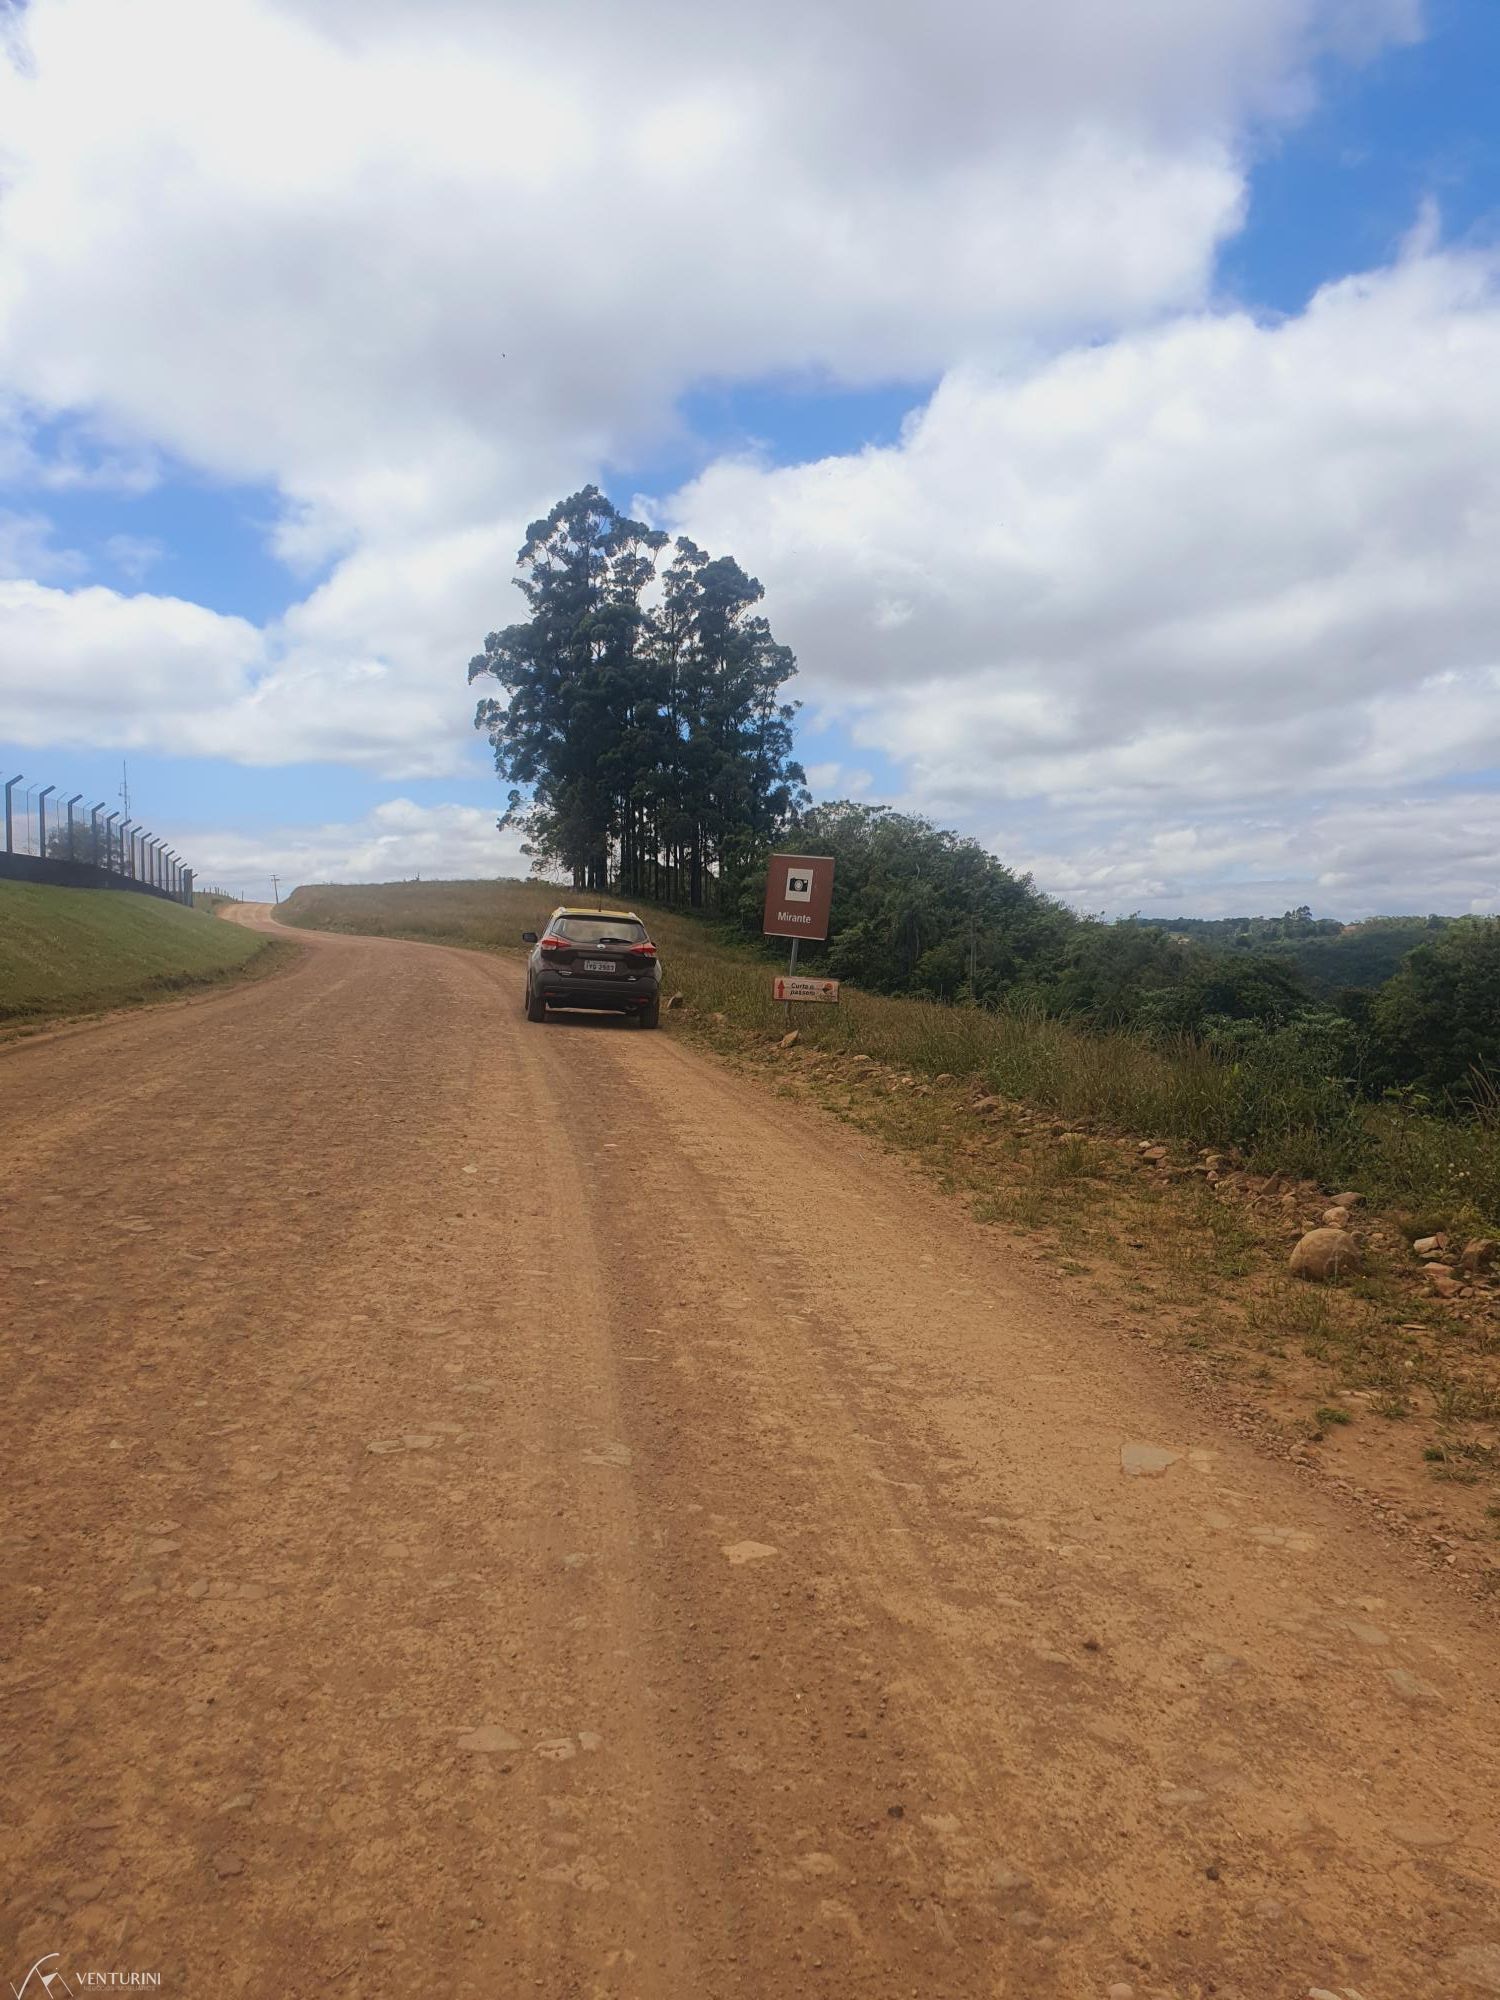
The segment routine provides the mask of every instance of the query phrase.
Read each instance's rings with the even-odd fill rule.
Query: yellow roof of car
[[[552,912],[553,919],[560,917],[604,917],[627,921],[642,921],[632,912],[592,907],[561,906]]]

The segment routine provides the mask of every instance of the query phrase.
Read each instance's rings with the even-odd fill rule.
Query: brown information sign
[[[832,858],[780,854],[770,858],[763,923],[764,935],[820,940],[827,939],[835,863]]]
[[[820,1002],[837,1004],[839,999],[839,983],[835,980],[826,980],[800,976],[778,975],[773,980],[773,1000],[777,1002]]]

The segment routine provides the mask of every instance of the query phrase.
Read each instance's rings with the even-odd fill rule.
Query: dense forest
[[[1268,952],[1291,959],[1313,990],[1331,996],[1343,989],[1376,988],[1392,975],[1410,951],[1434,938],[1452,920],[1442,915],[1378,917],[1349,926],[1334,919],[1316,919],[1305,905],[1280,917],[1132,919],[1217,950]]]
[[[1268,1073],[1337,1079],[1356,1095],[1404,1094],[1489,1112],[1500,1106],[1500,918],[1384,917],[1349,927],[1301,908],[1277,917],[1096,920],[1071,912],[973,840],[888,808],[846,801],[813,806],[793,750],[795,660],[759,611],[763,588],[734,561],[676,540],[622,515],[592,486],[531,525],[517,563],[530,618],[488,635],[468,678],[494,678],[506,697],[481,699],[476,715],[510,795],[501,825],[518,827],[537,870],[570,875],[576,887],[700,909],[758,936],[765,855],[779,846],[836,857],[832,937],[808,959],[872,991],[923,995],[955,1004],[1023,1009],[1159,1038],[1186,1038]]]

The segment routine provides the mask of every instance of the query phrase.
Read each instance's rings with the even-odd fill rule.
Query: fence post
[[[105,866],[106,872],[114,872],[115,844],[115,821],[121,817],[120,812],[117,810],[107,815],[105,822],[105,847],[106,851]]]
[[[39,792],[37,801],[39,822],[39,840],[38,853],[41,858],[46,859],[46,835],[45,831],[46,811],[46,800],[56,789],[55,785],[48,785]]]
[[[12,794],[14,786],[20,783],[24,774],[18,774],[5,784],[4,791],[5,835],[7,853],[13,853],[13,807]]]
[[[66,801],[67,821],[67,845],[68,861],[76,861],[75,842],[74,809],[84,795],[78,794]]]

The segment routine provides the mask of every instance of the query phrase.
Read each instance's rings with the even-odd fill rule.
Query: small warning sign
[[[839,982],[835,980],[821,979],[791,975],[777,975],[773,981],[773,999],[777,1002],[810,1002],[837,1003],[839,999]]]

